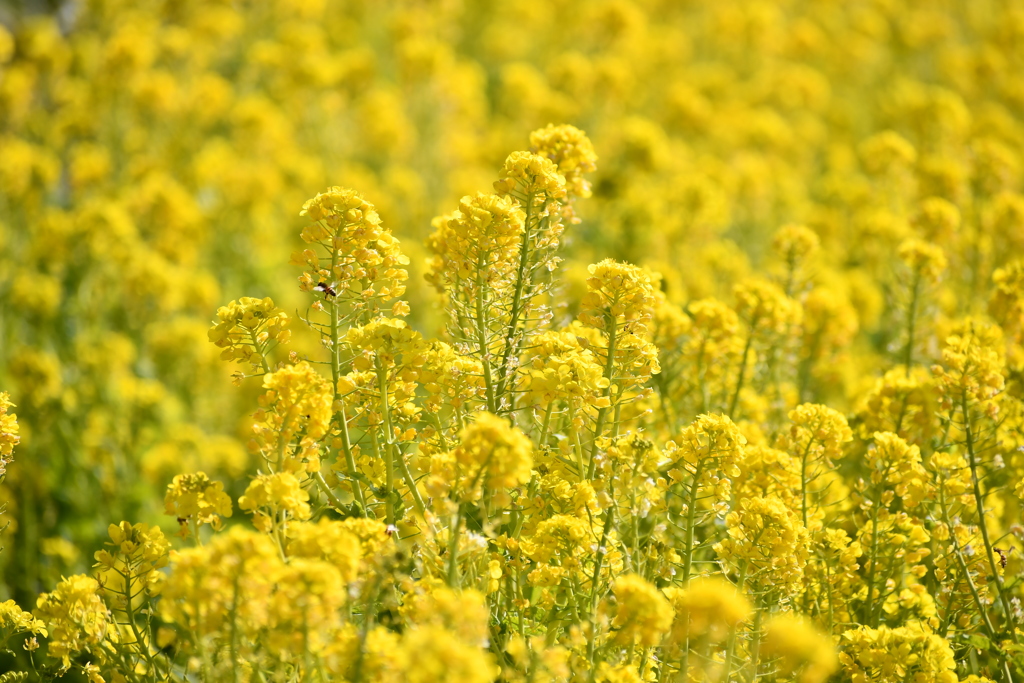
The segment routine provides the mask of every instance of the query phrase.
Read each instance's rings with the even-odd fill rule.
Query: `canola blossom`
[[[64,680],[98,683],[1010,683],[1024,679],[1024,55],[1024,4],[1014,1],[626,0],[490,3],[479,0],[198,2],[69,0],[42,14],[29,2],[0,8],[0,683]]]

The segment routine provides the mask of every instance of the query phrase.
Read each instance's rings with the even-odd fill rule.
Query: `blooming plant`
[[[0,683],[80,679],[95,683],[534,683],[971,682],[1024,680],[1024,186],[1023,69],[1024,10],[1011,2],[664,2],[654,0],[536,3],[183,2],[88,0],[49,16],[21,16],[0,26],[0,366],[0,481]]]

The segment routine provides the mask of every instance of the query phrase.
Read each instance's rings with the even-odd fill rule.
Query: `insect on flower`
[[[322,292],[325,299],[333,298],[337,296],[337,293],[334,287],[336,283],[329,284],[323,281],[313,288],[314,291]]]

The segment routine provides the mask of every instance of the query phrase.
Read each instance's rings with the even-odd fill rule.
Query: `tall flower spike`
[[[194,529],[203,524],[210,524],[216,531],[222,527],[222,517],[230,517],[232,513],[232,505],[230,497],[223,491],[223,484],[218,481],[213,481],[203,472],[176,475],[167,489],[165,497],[165,513],[173,516],[179,521],[182,536],[187,538],[191,525]]]
[[[255,370],[261,367],[269,373],[268,355],[274,343],[286,343],[290,338],[290,332],[287,328],[289,320],[287,314],[276,306],[271,298],[243,297],[217,309],[219,321],[208,332],[209,340],[223,350],[221,356],[225,360],[235,360],[241,363],[247,363]]]
[[[531,151],[554,162],[564,178],[567,195],[562,212],[563,219],[570,224],[576,224],[580,222],[573,209],[573,198],[589,198],[592,193],[590,182],[584,178],[584,174],[595,171],[597,158],[592,143],[583,131],[571,125],[549,125],[545,128],[534,131],[530,136]]]
[[[382,223],[376,209],[355,191],[347,188],[331,187],[306,202],[299,214],[313,221],[301,233],[302,239],[309,244],[321,247],[326,253],[326,257],[309,248],[292,256],[292,263],[307,267],[299,279],[301,291],[321,293],[326,300],[351,307],[345,314],[367,320],[378,314],[382,303],[396,300],[404,294],[408,275],[404,267],[410,261],[402,252],[399,242]],[[407,306],[392,306],[393,314],[405,313]]]
[[[455,338],[470,338],[474,344],[489,347],[501,341],[501,334],[507,325],[507,314],[500,315],[510,304],[517,281],[517,270],[524,230],[525,215],[513,198],[479,193],[474,196],[463,197],[458,210],[449,216],[438,220],[429,244],[435,253],[428,279],[448,291],[455,326],[477,317],[477,305],[485,306],[498,317],[483,329],[471,330],[453,329]]]
[[[652,318],[655,298],[650,275],[643,268],[607,259],[588,267],[590,276],[587,280],[588,291],[581,302],[579,320],[585,324],[611,335],[613,330],[646,337],[647,327]]]
[[[333,413],[332,408],[334,392],[330,382],[324,378],[306,360],[265,376],[263,386],[267,390],[260,399],[261,408],[255,415],[253,448],[261,453],[277,470],[317,472],[320,468],[320,442],[327,434]]]

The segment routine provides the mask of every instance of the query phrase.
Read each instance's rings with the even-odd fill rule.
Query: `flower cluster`
[[[0,598],[0,683],[36,683],[63,675],[98,683],[222,682],[522,683],[926,681],[1008,683],[1024,673],[1024,484],[1024,161],[1023,16],[1015,3],[792,2],[607,0],[530,3],[180,2],[93,0],[58,10],[7,14],[0,29],[0,381],[0,466]],[[290,252],[299,287],[280,285]]]
[[[287,314],[276,306],[271,298],[257,299],[250,297],[243,297],[217,309],[219,322],[209,329],[208,335],[211,342],[223,349],[221,357],[226,360],[234,360],[250,364],[254,370],[261,367],[268,373],[268,357],[272,343],[286,343],[290,338],[290,332],[287,328],[289,321]]]
[[[182,474],[176,475],[167,490],[164,501],[165,513],[175,517],[181,526],[183,536],[187,537],[189,532],[195,534],[199,525],[209,524],[216,530],[220,529],[223,523],[222,518],[232,516],[232,499],[223,491],[223,482],[213,481],[202,471],[192,474]]]

